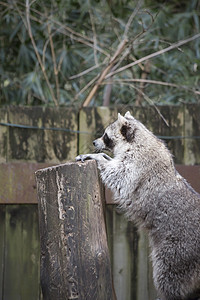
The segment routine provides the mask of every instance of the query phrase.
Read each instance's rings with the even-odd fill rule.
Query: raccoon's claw
[[[88,155],[79,155],[76,157],[76,161],[81,161],[82,163],[87,159],[89,158]]]
[[[79,161],[84,162],[85,160],[92,159],[96,160],[98,162],[103,161],[105,161],[103,162],[108,161],[113,159],[104,153],[99,153],[97,154],[83,154],[76,157],[76,161]]]
[[[76,157],[76,161],[79,161],[84,162],[84,160],[83,155],[79,155]]]

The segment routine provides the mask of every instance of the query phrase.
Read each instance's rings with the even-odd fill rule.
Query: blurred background
[[[155,104],[164,104],[197,103],[200,98],[200,36],[194,37],[199,34],[200,24],[199,20],[200,8],[200,1],[196,0],[189,1],[185,0],[156,1],[146,0],[141,1],[123,0],[107,0],[100,1],[90,0],[84,1],[72,0],[66,1],[62,0],[38,1],[7,0],[9,1],[0,1],[0,75],[1,79],[0,104],[13,105],[67,105],[80,106],[84,104],[90,91],[99,78],[100,74],[108,68],[100,83],[98,90],[88,104],[97,105],[132,104],[145,105],[149,102]],[[185,44],[174,48],[174,43],[181,41]],[[194,36],[192,41],[186,41]],[[154,55],[151,60],[148,55]],[[116,75],[111,75],[114,71]]]

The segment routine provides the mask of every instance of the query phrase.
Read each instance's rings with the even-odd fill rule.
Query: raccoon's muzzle
[[[97,139],[93,141],[93,145],[94,145],[96,151],[101,151],[105,149],[105,145],[103,141],[101,140],[103,139]]]

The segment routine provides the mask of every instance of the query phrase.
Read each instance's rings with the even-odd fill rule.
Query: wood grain
[[[67,299],[108,300],[112,299],[112,286],[110,262],[108,250],[106,232],[103,212],[101,187],[95,162],[89,161],[83,164],[81,163],[69,163],[41,170],[36,173],[39,207],[40,232],[41,244],[41,283],[43,292],[44,300]]]

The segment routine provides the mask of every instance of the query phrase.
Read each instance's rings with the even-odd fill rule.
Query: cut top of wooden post
[[[65,299],[83,299],[92,300],[97,299],[101,300],[112,299],[112,292],[111,271],[102,203],[102,190],[95,161],[88,161],[84,163],[68,163],[36,171],[36,176],[39,206],[40,235],[41,241],[41,282],[44,300]]]

